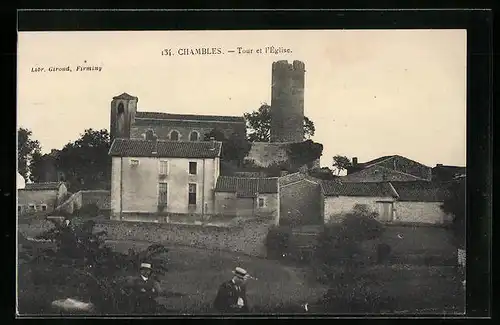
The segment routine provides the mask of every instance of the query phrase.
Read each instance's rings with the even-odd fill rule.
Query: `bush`
[[[340,266],[347,268],[346,275],[351,271],[347,270],[355,266],[359,263],[363,263],[364,259],[360,245],[362,242],[380,237],[384,230],[384,226],[375,219],[377,214],[369,210],[366,206],[360,205],[356,205],[351,211],[343,216],[342,222],[329,224],[325,225],[324,230],[319,234],[317,244],[315,251],[315,258],[319,263],[323,273],[329,273],[332,266]]]
[[[290,238],[292,234],[292,229],[289,227],[278,226],[274,226],[269,229],[268,235],[267,233],[265,244],[267,251],[269,257],[281,257],[289,251],[290,242]]]
[[[99,207],[95,203],[92,203],[84,205],[79,209],[78,209],[73,212],[73,216],[83,218],[94,218],[98,216],[100,211]]]

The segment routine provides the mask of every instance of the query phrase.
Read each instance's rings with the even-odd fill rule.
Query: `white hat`
[[[152,267],[150,263],[141,263],[140,268],[151,269]]]
[[[246,270],[240,267],[236,267],[232,274],[234,274],[238,277],[243,279],[246,278],[250,277]]]

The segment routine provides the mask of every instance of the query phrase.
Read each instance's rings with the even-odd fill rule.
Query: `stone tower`
[[[130,138],[130,134],[131,126],[134,120],[137,109],[138,98],[130,95],[126,93],[121,94],[121,95],[114,97],[111,102],[110,132],[110,138],[111,142],[116,138]]]
[[[305,72],[305,63],[295,60],[291,65],[285,60],[272,63],[272,83],[271,116],[271,130],[270,138],[271,142],[302,142],[304,139],[303,122],[304,118],[304,94]]]

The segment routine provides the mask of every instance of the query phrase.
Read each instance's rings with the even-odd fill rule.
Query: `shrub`
[[[94,218],[98,216],[100,211],[99,207],[94,203],[89,203],[91,204],[86,204],[81,207],[80,209],[74,210],[73,215],[73,216],[83,218]]]
[[[292,230],[291,227],[278,226],[274,226],[270,228],[268,233],[266,237],[265,245],[269,256],[274,257],[282,256],[288,252],[290,243],[290,238],[292,234]]]
[[[366,206],[360,205],[356,205],[351,211],[343,216],[341,223],[333,223],[325,225],[324,230],[319,234],[317,244],[315,251],[315,258],[321,268],[323,273],[331,273],[331,268],[333,265],[347,267],[346,276],[350,272],[348,269],[356,266],[359,262],[363,262],[363,256],[360,245],[362,242],[379,238],[384,230],[384,226],[375,219],[377,214],[369,210]]]

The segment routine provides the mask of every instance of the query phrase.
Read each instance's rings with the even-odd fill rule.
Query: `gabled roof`
[[[319,184],[320,180],[300,172],[296,172],[296,173],[289,174],[281,177],[279,177],[279,183],[280,187],[284,186],[304,180],[310,181],[310,182]]]
[[[46,182],[42,183],[26,183],[25,186],[24,190],[58,190],[59,188],[63,183],[61,182]]]
[[[357,183],[352,182],[350,183],[345,183],[338,180],[322,180],[321,184],[324,196],[353,196],[376,197],[396,197],[397,195],[389,182],[385,182]]]
[[[341,176],[340,180],[344,182],[360,182],[359,178],[369,177],[372,172],[378,173],[382,175],[382,174],[386,176],[387,180],[393,181],[395,177],[396,177],[402,180],[406,180],[410,181],[412,180],[417,181],[421,181],[425,179],[410,174],[388,168],[382,166],[374,165],[370,166],[355,172],[349,174],[345,176]]]
[[[443,202],[449,194],[449,192],[445,186],[441,184],[430,182],[425,181],[421,182],[417,181],[411,181],[409,182],[391,182],[391,183],[399,196],[399,201],[427,202]]]
[[[222,143],[217,141],[199,142],[175,141],[170,141],[158,140],[154,141],[142,139],[115,139],[112,144],[109,153],[111,156],[132,157],[159,157],[182,158],[211,158],[220,157],[221,151]]]
[[[218,192],[225,192],[236,193],[240,197],[255,197],[256,193],[277,193],[278,189],[278,178],[275,177],[271,178],[245,178],[229,176],[219,176],[217,180],[215,191]]]
[[[135,119],[147,119],[170,120],[176,120],[183,121],[190,120],[195,121],[226,122],[230,122],[245,123],[245,119],[241,116],[224,116],[206,115],[184,114],[176,114],[157,112],[136,112]]]
[[[132,100],[137,99],[137,97],[129,95],[128,93],[121,93],[123,94],[113,97],[113,99],[119,99]]]
[[[392,158],[396,157],[396,155],[387,155],[389,156],[384,156],[374,159],[371,160],[367,162],[362,163],[358,163],[358,165],[363,165],[363,167],[366,167],[377,164],[381,162],[389,159]]]

